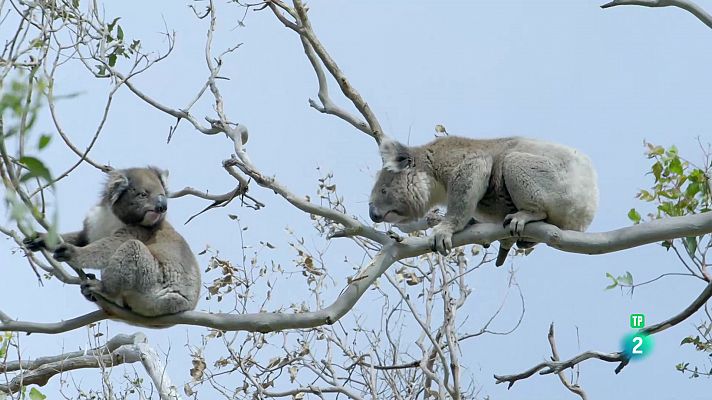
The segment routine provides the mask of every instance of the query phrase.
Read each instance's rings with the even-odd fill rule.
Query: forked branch
[[[380,143],[384,135],[380,123],[367,103],[352,85],[322,44],[314,32],[307,14],[307,10],[300,0],[293,0],[293,9],[279,0],[271,0],[268,5],[275,15],[286,27],[291,29],[300,35],[305,53],[316,73],[319,85],[319,98],[321,102],[321,107],[310,99],[310,105],[321,112],[334,115],[344,120],[363,132],[367,133]],[[344,95],[349,99],[365,120],[368,126],[354,116],[335,105],[329,96],[326,78],[321,66],[322,64],[336,81]],[[294,21],[290,21],[281,11],[287,12]]]

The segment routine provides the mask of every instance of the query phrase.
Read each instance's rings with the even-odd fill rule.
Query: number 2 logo
[[[641,354],[644,352],[639,348],[641,347],[643,343],[643,339],[641,337],[637,336],[636,336],[632,339],[634,343],[636,343],[632,350],[632,353],[635,354]]]

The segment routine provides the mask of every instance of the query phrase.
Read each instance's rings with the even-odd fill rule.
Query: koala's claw
[[[510,214],[505,217],[503,224],[504,228],[510,227],[509,228],[510,235],[515,236],[521,236],[523,232],[526,221],[520,218],[515,214]]]
[[[102,281],[95,279],[95,274],[87,274],[87,280],[83,281],[80,285],[80,289],[82,294],[87,300],[92,302],[96,302],[97,300],[94,294],[101,292],[102,286]]]
[[[56,261],[65,262],[70,261],[74,257],[76,250],[74,246],[70,244],[66,243],[62,243],[54,250],[53,257]]]
[[[46,248],[46,244],[43,237],[40,235],[36,235],[23,239],[23,243],[28,250],[34,252],[38,251],[44,248]]]
[[[93,280],[97,279],[96,278],[96,275],[93,273],[87,273],[85,274],[86,278],[86,279]]]
[[[444,256],[448,254],[452,248],[452,239],[453,233],[451,230],[444,228],[440,228],[440,229],[436,226],[433,230],[433,244],[431,248],[432,250],[437,252]]]

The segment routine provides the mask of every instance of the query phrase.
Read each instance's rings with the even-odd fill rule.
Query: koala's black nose
[[[161,195],[157,196],[155,212],[156,211],[162,213],[167,211],[167,200],[165,196]]]
[[[369,215],[372,221],[378,223],[383,221],[383,215],[381,215],[373,205],[374,204],[369,204]]]

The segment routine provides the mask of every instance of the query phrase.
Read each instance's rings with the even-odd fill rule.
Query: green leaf
[[[632,274],[628,271],[626,271],[626,274],[618,277],[618,281],[623,283],[629,286],[632,286],[633,284],[633,279]]]
[[[655,177],[656,182],[660,180],[661,174],[663,169],[662,165],[659,161],[654,164],[653,165],[651,169]]]
[[[40,138],[38,144],[38,149],[41,150],[45,148],[50,142],[51,140],[51,136],[47,134],[43,134]]]
[[[612,280],[612,284],[606,287],[605,290],[609,290],[618,286],[618,282],[616,278],[611,275],[610,273],[606,273],[606,277],[607,277]]]
[[[30,391],[29,396],[30,399],[33,400],[43,400],[48,398],[37,389],[33,387]]]
[[[117,57],[116,53],[112,53],[114,54],[109,55],[108,60],[108,64],[110,67],[114,67],[116,63]]]
[[[693,256],[698,246],[698,242],[696,237],[686,237],[684,238],[683,239],[683,243],[687,251],[690,256]]]
[[[628,218],[635,224],[636,224],[640,223],[641,219],[641,215],[634,209],[636,208],[631,208],[629,212],[628,213]]]
[[[111,32],[118,21],[119,19],[120,21],[120,17],[117,17],[107,26],[108,32]]]
[[[29,171],[22,176],[20,180],[23,182],[35,177],[41,178],[48,182],[52,182],[51,174],[49,170],[42,161],[34,157],[28,156],[19,158],[19,162],[25,166]]]
[[[675,156],[671,161],[669,167],[668,167],[671,172],[676,174],[678,175],[682,175],[683,173],[683,167],[681,161],[679,157]]]
[[[123,41],[124,35],[124,33],[120,25],[118,25],[117,28],[117,38],[119,41]]]
[[[688,197],[694,197],[700,190],[700,184],[696,182],[695,182],[688,185],[685,191],[685,195]]]

